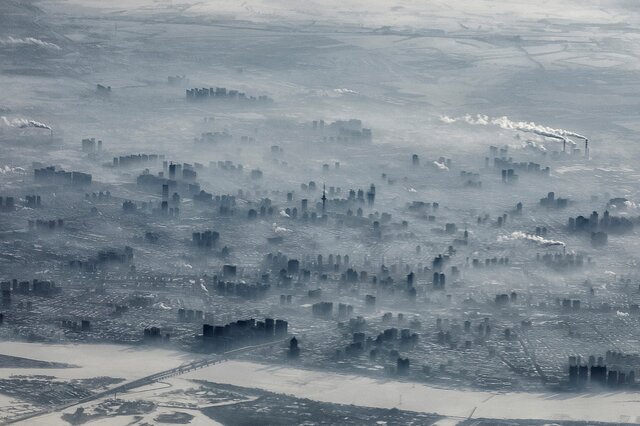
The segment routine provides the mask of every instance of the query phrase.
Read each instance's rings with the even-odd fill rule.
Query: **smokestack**
[[[589,159],[589,154],[588,139],[585,138],[585,158],[588,159]]]
[[[486,115],[477,114],[475,117],[468,115],[461,117],[455,117],[441,116],[440,119],[445,123],[449,124],[462,121],[472,125],[495,125],[507,130],[522,131],[537,134],[541,136],[562,140],[563,142],[563,152],[566,152],[566,146],[567,142],[573,146],[577,145],[570,137],[586,140],[587,138],[580,134],[562,129],[556,129],[537,124],[533,122],[515,122],[504,116],[496,118],[492,118]]]

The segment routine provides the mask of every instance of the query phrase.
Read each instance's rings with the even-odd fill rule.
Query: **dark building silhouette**
[[[397,360],[397,374],[400,375],[407,375],[409,372],[410,365],[410,361],[408,358],[404,358],[398,357]]]
[[[300,351],[296,337],[292,337],[289,343],[289,347],[288,356],[290,358],[298,358],[300,353]]]

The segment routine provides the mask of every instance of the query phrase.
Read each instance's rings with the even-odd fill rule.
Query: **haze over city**
[[[1,0],[0,9],[0,423],[32,425],[516,425],[640,424],[640,274],[639,106],[640,102],[640,4],[631,0],[309,1],[270,0],[178,2],[170,0]]]

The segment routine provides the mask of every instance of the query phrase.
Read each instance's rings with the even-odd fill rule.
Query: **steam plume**
[[[565,243],[561,241],[549,240],[537,235],[531,234],[526,233],[521,231],[517,231],[508,235],[498,236],[498,242],[505,242],[522,240],[529,241],[533,242],[545,247],[552,246],[565,246]]]
[[[34,120],[30,120],[22,118],[15,118],[11,120],[7,119],[5,116],[1,116],[0,118],[5,125],[11,127],[24,128],[31,127],[52,130],[52,128],[48,125]]]
[[[44,41],[36,38],[31,37],[21,38],[17,38],[9,36],[5,38],[0,38],[0,46],[33,46],[45,48],[49,49],[60,50],[61,48],[57,45],[53,43]]]
[[[459,121],[463,121],[472,125],[493,125],[498,126],[503,129],[533,133],[545,137],[557,139],[575,146],[575,142],[570,139],[571,137],[581,139],[586,141],[587,137],[574,132],[561,129],[557,129],[537,124],[533,122],[519,122],[513,121],[505,116],[494,118],[486,116],[488,115],[477,114],[476,116],[466,115],[463,117],[454,117],[442,116],[441,121],[448,124],[454,123]]]

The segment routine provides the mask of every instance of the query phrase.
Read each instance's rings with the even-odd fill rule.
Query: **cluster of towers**
[[[258,343],[286,337],[288,333],[288,322],[284,320],[280,319],[267,318],[263,321],[257,321],[252,318],[245,320],[240,320],[229,323],[223,326],[216,326],[208,324],[204,324],[202,337],[204,344],[211,347],[215,350],[227,350],[241,344],[254,343]]]
[[[601,356],[596,360],[594,356],[590,356],[588,361],[584,362],[580,356],[569,356],[569,372],[568,383],[571,388],[583,388],[588,386],[589,384],[594,385],[606,386],[612,388],[617,388],[635,385],[635,370],[632,368],[622,368],[625,355],[615,352],[607,351],[606,362]],[[608,367],[606,363],[612,363],[615,367]]]

